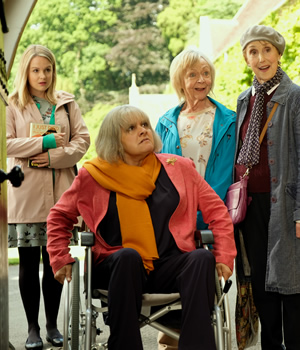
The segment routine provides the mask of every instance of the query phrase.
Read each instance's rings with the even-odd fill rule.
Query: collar
[[[281,84],[279,83],[276,85],[268,91],[267,92],[268,96],[269,95]],[[255,94],[255,88],[256,87],[252,86],[252,96],[256,95]]]

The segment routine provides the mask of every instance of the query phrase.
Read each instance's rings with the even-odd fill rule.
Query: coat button
[[[272,203],[276,203],[277,202],[277,198],[275,197],[271,197],[271,201]]]
[[[272,140],[268,140],[267,143],[270,147],[271,146],[273,145],[273,141]]]
[[[268,126],[269,128],[273,126],[273,123],[270,121],[268,124]]]
[[[271,180],[273,183],[277,183],[278,182],[277,177],[272,177]]]
[[[271,165],[275,164],[275,160],[274,159],[270,159],[269,162],[270,166]]]
[[[267,107],[272,108],[274,104],[274,103],[270,101],[267,103]]]
[[[177,146],[175,147],[178,149],[181,147]]]

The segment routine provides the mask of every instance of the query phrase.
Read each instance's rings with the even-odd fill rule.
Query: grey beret
[[[251,27],[241,36],[240,43],[241,44],[243,51],[247,44],[253,41],[267,41],[274,45],[278,50],[280,54],[283,54],[285,47],[285,40],[282,35],[275,30],[271,27],[266,26],[262,25],[255,25]]]

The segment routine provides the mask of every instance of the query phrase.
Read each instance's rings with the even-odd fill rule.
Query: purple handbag
[[[246,215],[247,208],[250,203],[252,198],[248,196],[247,191],[247,187],[249,176],[249,170],[248,168],[244,175],[240,177],[240,181],[232,184],[228,189],[226,197],[226,204],[230,216],[234,225],[235,225],[243,221]]]
[[[233,223],[235,225],[243,221],[246,215],[247,208],[253,198],[249,197],[248,198],[247,187],[249,176],[250,167],[248,167],[244,175],[240,177],[240,181],[232,184],[228,189],[226,197],[226,201],[225,203],[227,207]],[[267,128],[278,106],[278,102],[275,102],[270,114],[264,126],[259,139],[259,143],[261,144],[267,130]]]

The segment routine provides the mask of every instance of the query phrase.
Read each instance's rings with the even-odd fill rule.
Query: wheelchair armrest
[[[95,241],[94,233],[92,232],[81,232],[81,246],[93,246]]]
[[[213,234],[211,230],[196,230],[194,234],[195,234],[196,247],[203,247],[203,245],[212,244],[214,243],[214,239]]]

